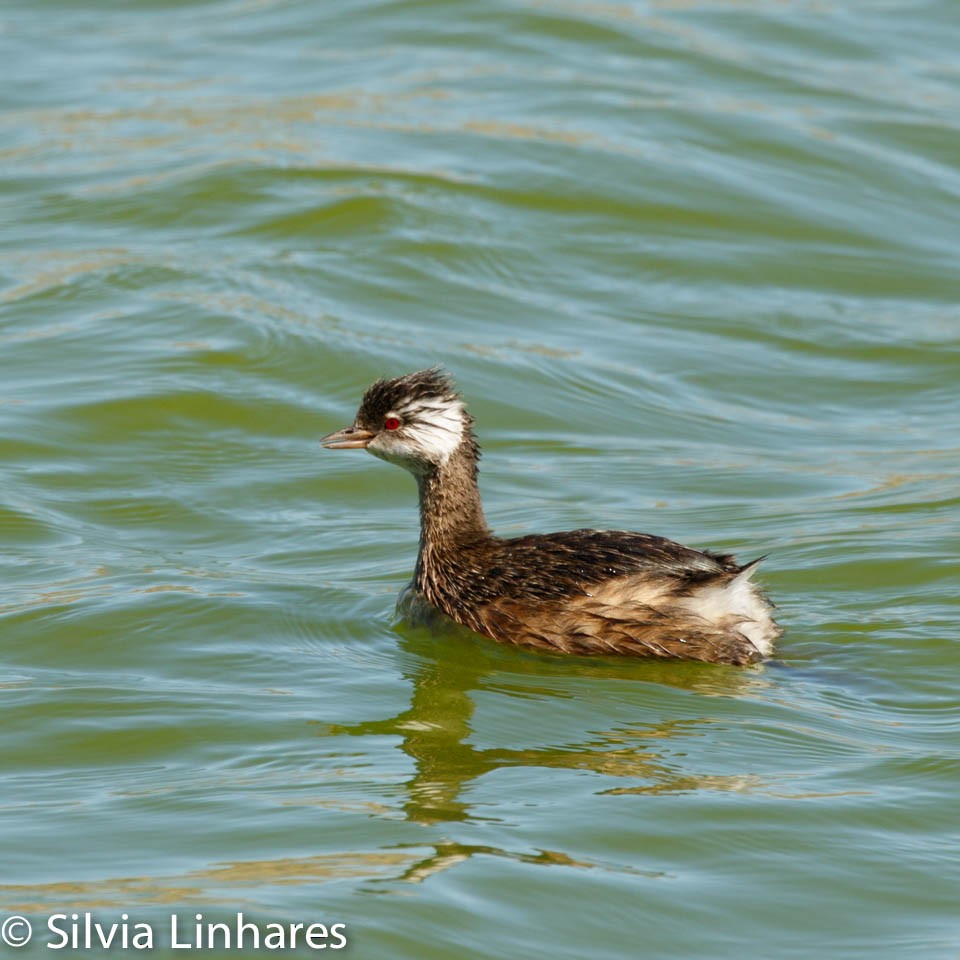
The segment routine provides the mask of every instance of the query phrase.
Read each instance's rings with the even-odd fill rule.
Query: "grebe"
[[[480,452],[463,399],[445,372],[437,367],[388,380],[378,380],[365,392],[353,424],[321,439],[326,449],[362,449],[410,471],[418,483],[421,527],[418,559],[407,597],[414,609],[438,611],[460,624],[497,641],[568,654],[644,656],[744,665],[769,656],[781,631],[771,616],[772,605],[750,578],[761,558],[741,567],[732,556],[692,549],[661,537],[637,532],[582,530],[504,539],[492,535],[485,520],[476,478]]]

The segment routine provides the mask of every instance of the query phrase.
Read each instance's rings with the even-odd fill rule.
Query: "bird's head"
[[[462,397],[457,393],[449,375],[438,367],[391,379],[375,381],[365,393],[352,425],[322,438],[321,444],[328,449],[346,449],[363,448],[378,457],[403,467],[418,477],[442,468],[461,447],[476,460],[479,454],[471,430],[472,418],[465,410]]]

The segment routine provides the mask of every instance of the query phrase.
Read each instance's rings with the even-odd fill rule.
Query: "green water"
[[[163,940],[168,918],[346,924],[348,947],[303,955],[456,960],[486,958],[956,958],[960,949],[960,750],[957,685],[960,404],[960,10],[954,0],[583,2],[576,0],[382,0],[102,4],[9,0],[0,15],[0,710],[0,917],[26,915],[36,936],[17,956],[46,956],[51,913],[155,924],[158,956],[184,956]],[[552,658],[392,625],[394,598],[411,573],[417,542],[415,487],[404,473],[363,454],[322,452],[317,438],[347,423],[371,379],[443,362],[467,394],[485,452],[480,480],[490,522],[506,535],[584,526],[640,529],[749,558],[768,553],[763,576],[787,630],[775,662],[756,668]]]

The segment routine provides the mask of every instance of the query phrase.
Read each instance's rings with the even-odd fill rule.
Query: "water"
[[[26,914],[37,930],[26,957],[45,950],[51,913],[153,924],[162,957],[169,918],[347,925],[347,955],[366,958],[954,957],[958,954],[957,461],[960,432],[960,229],[960,18],[953,2],[479,2],[154,2],[120,6],[10,1],[0,17],[5,82],[0,90],[0,495],[1,915]],[[489,520],[504,534],[587,526],[636,528],[766,561],[763,576],[787,629],[776,661],[756,669],[545,657],[392,625],[393,600],[412,569],[416,543],[415,489],[405,474],[362,454],[321,452],[318,436],[347,423],[370,380],[441,362],[466,392],[485,451],[481,479]]]

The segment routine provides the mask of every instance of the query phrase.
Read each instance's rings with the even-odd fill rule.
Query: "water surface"
[[[13,1],[0,16],[5,82],[0,90],[0,680],[2,753],[0,915],[27,914],[39,931],[25,955],[40,955],[47,915],[85,910],[106,921],[252,917],[259,921],[347,923],[350,956],[403,958],[590,957],[950,958],[958,951],[957,468],[960,431],[959,16],[952,2],[724,2],[229,2],[98,5]],[[442,362],[466,393],[485,452],[480,479],[490,522],[505,535],[583,526],[641,529],[765,562],[763,576],[787,630],[776,660],[757,669],[548,657],[392,625],[394,598],[412,570],[417,538],[414,484],[401,472],[362,454],[321,452],[318,436],[347,423],[370,380]]]

